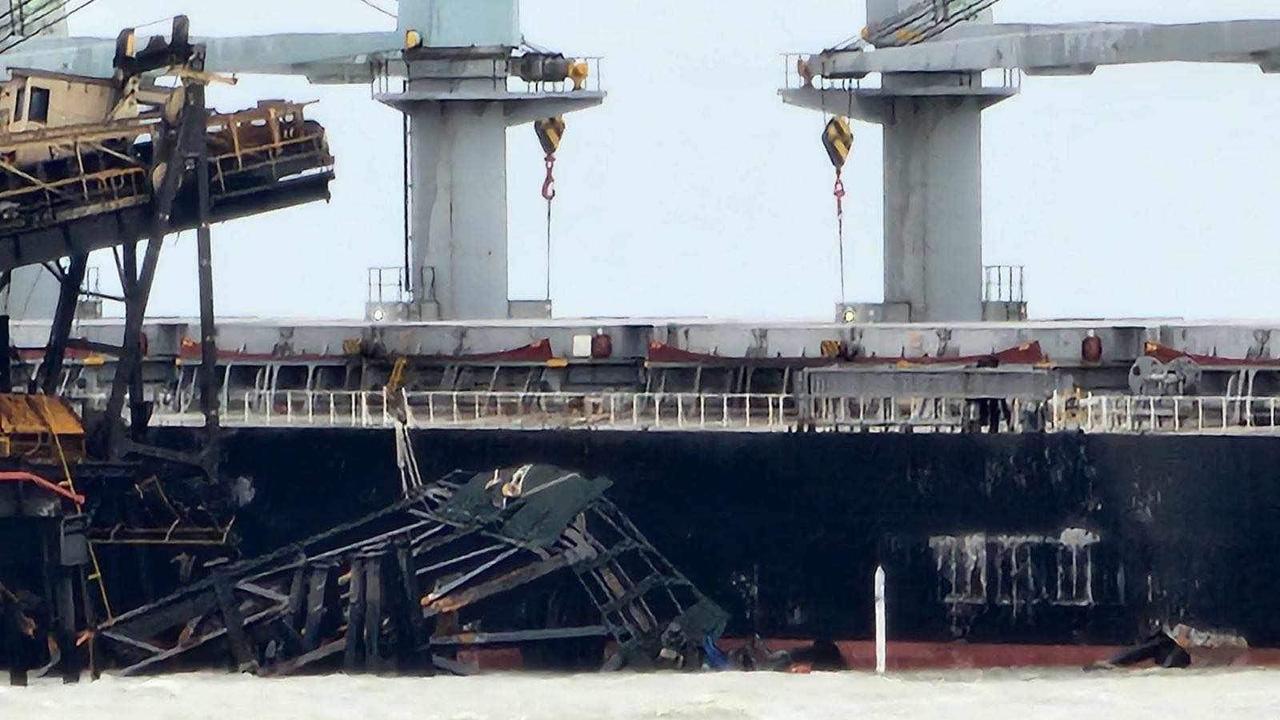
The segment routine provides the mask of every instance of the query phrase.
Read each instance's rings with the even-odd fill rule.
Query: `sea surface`
[[[29,688],[0,687],[0,716],[3,720],[110,719],[146,720],[339,719],[573,720],[782,718],[793,719],[933,718],[999,720],[1173,718],[1206,718],[1225,720],[1280,720],[1280,670],[1188,671],[1149,670],[1100,673],[1052,671],[913,673],[880,677],[863,673],[772,674],[768,673],[532,675],[488,675],[476,677],[388,678],[343,675],[278,679],[206,673],[142,678],[108,677],[67,687],[52,679],[35,680]]]

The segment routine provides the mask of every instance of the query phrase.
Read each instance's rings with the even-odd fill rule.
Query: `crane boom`
[[[861,46],[894,47],[916,44],[934,38],[957,24],[972,19],[998,2],[1000,0],[920,0],[900,12],[885,19],[868,25],[861,33]]]

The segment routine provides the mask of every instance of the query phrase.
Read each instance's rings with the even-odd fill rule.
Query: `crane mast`
[[[980,13],[995,5],[1000,0],[922,0],[885,19],[869,24],[862,32],[854,47],[864,50],[867,46],[884,47],[896,47],[916,44],[932,39],[958,24],[975,18]]]

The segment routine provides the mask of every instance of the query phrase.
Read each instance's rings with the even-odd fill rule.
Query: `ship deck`
[[[823,340],[856,342],[865,356],[910,357],[983,354],[1029,342],[1038,342],[1056,365],[1078,365],[1082,338],[1091,330],[1102,340],[1102,361],[1128,363],[1143,354],[1145,342],[1160,342],[1185,352],[1239,359],[1250,355],[1269,357],[1269,336],[1280,327],[1280,319],[1090,318],[995,322],[849,324],[807,320],[744,319],[695,317],[595,317],[564,319],[377,322],[368,320],[273,317],[222,317],[218,322],[220,348],[243,353],[306,356],[342,355],[344,341],[374,340],[389,354],[453,356],[506,351],[539,339],[549,339],[553,355],[572,359],[574,336],[604,333],[612,337],[613,357],[644,357],[652,340],[687,351],[725,357],[782,358],[820,357]],[[177,354],[176,340],[199,337],[197,317],[151,317],[147,322],[149,346],[156,352]],[[124,319],[110,317],[77,321],[80,334],[89,340],[118,343]],[[42,346],[48,333],[48,320],[22,320],[13,322],[13,339],[20,348]],[[280,352],[283,339],[287,352]]]

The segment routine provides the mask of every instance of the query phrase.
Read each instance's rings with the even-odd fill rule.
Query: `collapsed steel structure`
[[[169,38],[153,37],[139,50],[133,29],[122,30],[116,44],[112,79],[29,71],[15,72],[15,132],[0,132],[0,288],[8,285],[13,269],[42,264],[59,280],[60,292],[45,352],[28,392],[58,393],[67,351],[75,346],[119,358],[103,414],[106,452],[114,460],[141,455],[197,466],[213,478],[218,430],[218,382],[211,371],[199,373],[200,405],[207,433],[205,447],[189,454],[149,446],[144,439],[149,415],[141,369],[146,344],[142,329],[161,248],[166,235],[193,227],[197,232],[197,270],[201,328],[197,344],[203,368],[213,368],[216,358],[210,224],[329,197],[333,161],[322,126],[304,118],[304,104],[270,100],[241,113],[213,114],[206,105],[205,90],[210,83],[229,81],[205,71],[205,46],[191,43],[187,17],[177,16]],[[91,250],[113,248],[121,284],[125,315],[119,341],[78,343],[71,337]],[[63,87],[78,89],[54,115],[48,107]],[[33,103],[37,90],[42,93],[40,121],[33,124],[34,104],[23,120],[24,103]],[[173,88],[156,86],[143,77],[152,72],[176,79]],[[121,419],[127,401],[130,419],[127,430]],[[93,91],[97,104],[81,101]]]
[[[42,628],[58,628],[49,652],[70,681],[79,677],[77,631],[113,614],[94,546],[226,544],[232,519],[217,517],[202,501],[172,503],[160,484],[191,473],[217,481],[219,425],[210,224],[329,197],[333,161],[322,126],[304,117],[305,104],[271,100],[237,113],[215,114],[206,106],[206,85],[227,80],[205,71],[205,46],[190,42],[188,18],[177,16],[169,38],[156,36],[138,48],[134,30],[126,28],[117,39],[110,78],[16,69],[0,87],[0,287],[9,287],[18,270],[42,266],[59,281],[56,308],[38,370],[22,380],[26,394],[15,394],[10,361],[0,364],[0,546],[12,551],[0,554],[0,640],[14,684],[24,683],[32,662],[44,656]],[[147,340],[142,330],[161,248],[168,234],[195,228],[201,332],[195,346],[202,361],[198,384],[204,428],[201,441],[181,451],[151,445],[146,435],[152,408],[146,396],[143,366]],[[125,308],[124,328],[111,339],[99,342],[71,337],[83,296],[108,297],[84,289],[89,253],[107,247],[114,252]],[[118,358],[103,413],[81,420],[65,403],[64,367],[68,352],[77,348]],[[0,315],[0,337],[8,347],[9,317]],[[148,77],[158,74],[173,79],[171,87],[158,86]],[[96,492],[80,494],[76,483],[93,484]],[[59,403],[35,399],[58,396]]]
[[[509,645],[595,637],[611,641],[604,669],[692,664],[707,639],[720,635],[728,616],[694,587],[604,495],[611,481],[552,466],[529,465],[473,474],[458,471],[430,485],[411,488],[403,500],[383,510],[259,558],[214,570],[211,576],[161,600],[115,618],[97,628],[95,658],[118,664],[126,676],[221,663],[266,676],[340,666],[349,672],[468,671],[455,655],[459,647]],[[593,623],[559,626],[518,627],[515,591],[571,572],[593,609]]]

